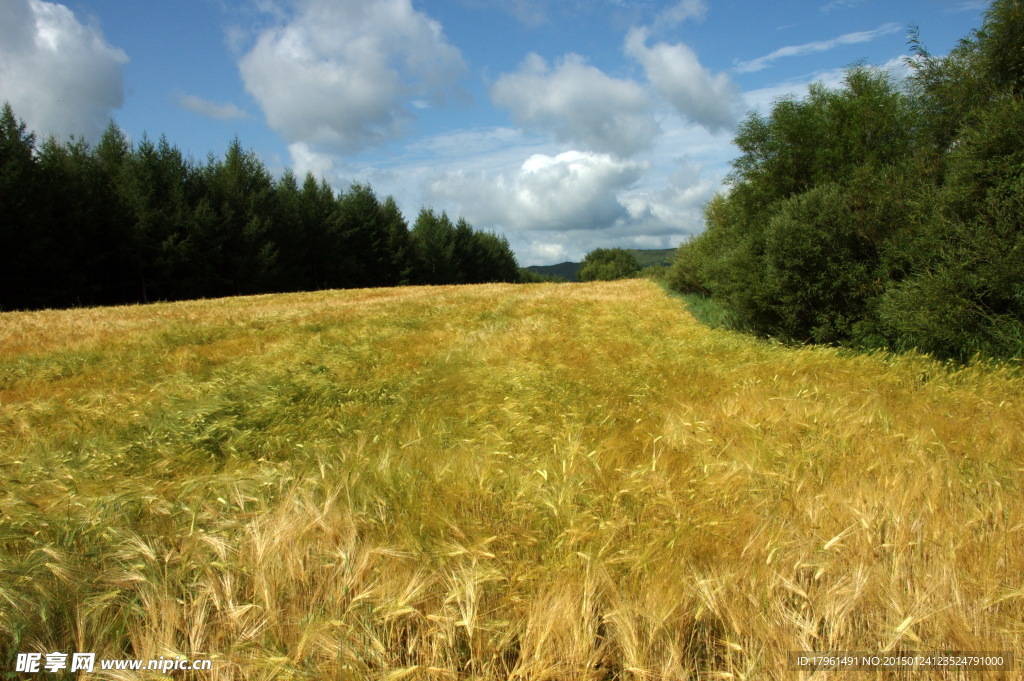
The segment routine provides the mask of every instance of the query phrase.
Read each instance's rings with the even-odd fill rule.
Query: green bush
[[[668,273],[668,266],[661,264],[655,264],[642,267],[638,274],[639,277],[649,279],[653,281],[661,283],[665,281]]]
[[[865,299],[872,291],[871,282],[875,264],[869,241],[857,231],[857,220],[849,194],[836,184],[825,184],[783,201],[769,221],[766,232],[764,260],[765,274],[762,286],[763,318],[775,317],[774,324],[765,330],[792,339],[822,342],[837,342],[851,338],[852,323],[863,316]]]
[[[728,189],[705,206],[706,230],[680,247],[666,279],[673,290],[710,296],[751,330],[789,340],[922,350],[944,358],[967,360],[976,355],[1019,359],[1024,353],[1024,34],[1024,1],[996,0],[986,13],[985,25],[960,43],[946,58],[932,58],[912,36],[919,58],[908,88],[897,87],[885,73],[861,67],[850,70],[841,89],[812,85],[806,98],[777,100],[768,116],[753,113],[738,128],[735,142],[742,154],[734,161]]]
[[[635,257],[625,249],[617,248],[607,249],[599,248],[588,253],[582,262],[578,275],[579,281],[612,280],[634,277],[641,269]]]
[[[554,275],[541,274],[524,267],[518,269],[519,275],[518,283],[564,283],[567,281],[565,278]]]

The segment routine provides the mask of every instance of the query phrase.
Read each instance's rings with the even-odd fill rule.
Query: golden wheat
[[[829,679],[843,675],[787,671],[787,651],[989,650],[1024,654],[1024,407],[1024,380],[1012,370],[983,364],[953,369],[917,355],[856,355],[829,348],[793,348],[703,327],[652,283],[632,281],[581,285],[430,287],[294,294],[117,308],[0,314],[0,662],[11,672],[16,652],[95,652],[98,658],[210,657],[214,669],[183,678],[240,679]],[[913,678],[967,678],[968,672],[916,672]],[[119,671],[109,678],[146,678],[143,672]]]

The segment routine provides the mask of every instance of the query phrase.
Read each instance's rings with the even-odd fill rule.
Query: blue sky
[[[578,260],[593,247],[668,248],[703,229],[701,206],[720,188],[736,151],[731,142],[736,124],[751,110],[767,111],[777,97],[804,94],[810,81],[839,85],[845,68],[857,61],[889,69],[895,78],[905,77],[908,27],[917,26],[930,52],[941,55],[981,23],[985,2],[970,0],[669,0],[180,0],[173,2],[110,0],[0,0],[0,95],[39,134],[82,135],[93,141],[111,117],[134,139],[163,135],[198,160],[222,152],[235,134],[277,174],[292,166],[300,176],[310,171],[342,190],[354,181],[369,182],[381,197],[393,194],[410,223],[424,204],[468,219],[474,227],[506,234],[523,265]]]

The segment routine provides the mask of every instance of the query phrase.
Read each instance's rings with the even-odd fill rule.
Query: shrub
[[[641,269],[635,257],[625,249],[617,248],[607,249],[599,248],[588,253],[583,260],[578,275],[579,281],[612,280],[634,277]]]
[[[885,73],[861,67],[850,70],[841,89],[812,85],[806,98],[777,100],[767,117],[754,112],[738,128],[735,143],[742,153],[734,162],[728,191],[715,196],[705,207],[706,231],[680,247],[668,275],[668,284],[679,292],[709,295],[755,332],[791,340],[922,350],[946,359],[967,360],[976,355],[1020,359],[1024,354],[1024,60],[1024,4],[1018,0],[995,0],[987,12],[984,26],[967,37],[946,57],[931,58],[914,35],[916,73],[905,90],[897,87]]]

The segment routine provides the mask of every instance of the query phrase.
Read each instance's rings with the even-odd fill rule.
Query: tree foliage
[[[94,147],[74,137],[64,143],[50,137],[40,145],[7,104],[0,112],[0,248],[8,257],[0,273],[0,310],[128,303],[328,288],[519,281],[519,268],[506,237],[475,230],[462,218],[455,227],[446,215],[424,209],[411,232],[393,197],[380,200],[369,185],[356,183],[340,194],[308,173],[301,183],[289,170],[275,180],[258,157],[234,138],[221,158],[210,154],[203,164],[187,159],[163,137],[156,143],[145,136],[134,146],[113,122]]]
[[[668,278],[675,289],[713,296],[748,328],[788,340],[849,344],[865,347],[914,348],[962,361],[976,355],[1020,358],[1024,353],[1024,110],[1024,1],[996,0],[986,12],[984,25],[943,58],[932,57],[913,34],[915,73],[907,84],[897,85],[885,73],[860,66],[849,70],[841,88],[812,85],[806,97],[778,100],[768,115],[752,114],[738,127],[735,143],[742,153],[734,162],[728,188],[705,206],[706,231],[680,247]]]
[[[580,281],[613,280],[634,277],[640,270],[640,266],[635,256],[623,248],[597,248],[586,254],[577,275]]]

